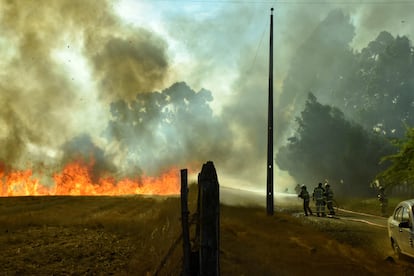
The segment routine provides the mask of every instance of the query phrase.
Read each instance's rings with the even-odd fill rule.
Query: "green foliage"
[[[276,161],[280,169],[286,170],[297,180],[302,183],[317,183],[327,178],[333,185],[334,190],[343,194],[366,194],[370,192],[369,184],[374,175],[378,173],[381,168],[377,163],[383,155],[391,152],[391,146],[380,136],[366,131],[361,126],[346,120],[343,113],[339,109],[319,103],[314,95],[310,93],[306,102],[304,110],[296,120],[299,125],[295,136],[290,138],[288,144],[280,149],[276,157]]]
[[[397,153],[389,155],[383,157],[382,161],[389,161],[392,163],[388,168],[377,175],[377,179],[381,182],[380,183],[388,188],[392,188],[401,184],[405,184],[414,185],[414,174],[413,170],[414,164],[414,128],[407,128],[406,135],[405,139],[395,140],[394,143],[399,149]]]
[[[378,131],[390,136],[397,137],[403,137],[404,133],[405,125],[414,125],[414,115],[413,111],[414,97],[414,81],[412,77],[414,73],[414,53],[412,49],[411,43],[407,37],[394,37],[390,34],[386,32],[381,32],[378,37],[359,53],[354,57],[357,61],[357,67],[355,71],[354,80],[359,85],[343,97],[347,102],[347,106],[340,107],[346,112],[354,115],[354,119],[367,128],[374,128]]]
[[[307,92],[311,91],[324,103],[335,106],[341,109],[347,117],[360,124],[369,131],[373,129],[382,135],[388,137],[404,137],[405,125],[414,125],[414,77],[414,52],[410,41],[406,36],[396,37],[385,31],[382,32],[362,50],[356,51],[350,47],[354,34],[354,28],[348,16],[339,11],[333,11],[320,24],[307,40],[300,46],[290,66],[290,70],[284,81],[279,107],[280,113],[278,125],[283,129],[291,122],[285,117],[292,114],[292,110],[297,111],[302,109],[307,96]]]
[[[286,145],[280,148],[276,160],[280,168],[287,171],[299,182],[316,183],[326,178],[337,183],[344,181],[344,185],[339,185],[339,191],[348,192],[369,193],[369,184],[379,172],[387,167],[388,162],[393,162],[392,166],[379,176],[391,186],[413,180],[410,171],[412,164],[407,158],[413,152],[408,149],[414,143],[407,141],[404,151],[392,156],[394,145],[390,145],[389,139],[403,138],[406,126],[414,126],[414,51],[410,40],[405,36],[394,36],[386,31],[382,32],[364,48],[357,52],[350,47],[354,34],[354,27],[349,18],[340,11],[333,11],[320,24],[298,50],[283,84],[283,90],[279,100],[278,128],[282,131],[287,130],[293,117],[297,117],[298,128]],[[378,164],[382,157],[389,155],[383,162]],[[325,105],[319,104],[316,99],[320,99]],[[308,91],[315,93],[307,96]],[[333,29],[342,31],[335,33]]]

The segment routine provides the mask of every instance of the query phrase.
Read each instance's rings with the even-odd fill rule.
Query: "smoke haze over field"
[[[1,40],[3,74],[0,78],[2,108],[1,112],[2,126],[1,130],[2,158],[5,162],[17,166],[24,166],[27,161],[34,158],[43,159],[48,156],[53,160],[63,154],[58,147],[83,132],[88,132],[94,139],[98,139],[100,130],[107,124],[109,103],[120,98],[130,100],[139,91],[150,91],[163,81],[168,65],[166,53],[166,42],[155,34],[141,28],[134,28],[123,25],[120,18],[113,13],[113,3],[103,2],[98,4],[94,1],[59,1],[52,4],[44,2],[29,3],[2,1],[0,9],[2,30]]]
[[[294,118],[302,111],[308,90],[296,89],[294,94],[283,94],[289,80],[285,79],[292,65],[303,60],[298,58],[297,52],[318,29],[319,23],[326,21],[347,21],[354,26],[345,32],[339,23],[323,31],[324,36],[314,41],[314,46],[323,45],[324,49],[333,48],[314,56],[323,57],[303,64],[303,71],[297,74],[304,81],[315,68],[337,68],[335,41],[348,43],[350,52],[362,50],[384,30],[413,39],[414,33],[412,14],[414,6],[410,1],[359,1],[355,2],[333,1],[140,1],[136,0],[110,1],[84,1],[76,0],[23,2],[0,0],[0,50],[2,55],[0,81],[0,160],[9,166],[17,168],[44,166],[59,168],[78,150],[88,154],[95,152],[103,170],[124,174],[136,172],[155,174],[169,167],[190,166],[198,168],[207,160],[214,160],[219,173],[235,185],[265,186],[268,64],[269,10],[274,6],[275,42],[275,107],[276,113],[275,138],[276,148],[284,143],[294,127]],[[293,183],[287,174],[276,169],[276,188],[281,190]],[[333,95],[317,95],[322,102]]]

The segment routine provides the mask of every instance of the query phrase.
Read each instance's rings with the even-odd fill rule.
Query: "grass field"
[[[371,214],[381,216],[381,209],[377,198],[374,197],[370,198],[341,198],[337,199],[339,207],[350,210],[362,212]],[[389,197],[388,201],[387,214],[390,215],[393,213],[395,206],[401,201],[409,198],[395,197]]]
[[[153,197],[135,196],[113,197],[48,197],[20,197],[0,198],[0,243],[3,247],[0,251],[0,275],[152,275],[157,271],[162,275],[180,275],[182,246],[179,242],[176,247],[170,250],[181,233],[180,210],[180,197]],[[300,211],[300,201],[296,201],[293,205],[269,218],[262,207],[249,207],[221,206],[221,234],[220,262],[222,275],[332,275],[408,275],[414,271],[411,262],[395,263],[385,260],[392,250],[386,246],[387,236],[383,229],[364,228],[357,224],[347,224],[326,219],[317,222],[292,216],[292,212]],[[377,205],[376,201],[367,200],[347,201],[348,206],[366,206],[367,211]],[[190,209],[193,213],[195,209],[194,193],[190,202]]]
[[[157,266],[168,248],[180,233],[179,212],[179,201],[175,198],[149,198],[137,196],[129,197],[22,197],[0,198],[0,241],[2,245],[0,260],[0,266],[3,274],[29,275],[76,274],[101,273],[106,275],[115,274],[145,275],[146,272],[152,272]]]

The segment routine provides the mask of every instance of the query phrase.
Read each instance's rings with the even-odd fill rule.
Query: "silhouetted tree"
[[[349,82],[339,89],[342,96],[346,101],[344,106],[339,105],[345,112],[368,129],[374,129],[384,135],[400,138],[404,136],[405,125],[413,125],[414,123],[414,53],[410,42],[407,37],[394,37],[387,32],[381,32],[375,40],[369,43],[369,45],[356,55],[357,62],[357,66],[354,71],[355,75],[352,78],[352,84]]]
[[[303,44],[299,46],[293,58],[287,75],[283,83],[283,90],[279,99],[278,110],[279,114],[276,118],[279,131],[285,131],[289,126],[291,122],[290,116],[295,116],[299,115],[291,112],[296,112],[301,111],[306,100],[308,91],[314,91],[317,97],[336,106],[340,106],[344,100],[342,96],[338,94],[343,92],[337,89],[343,86],[347,83],[354,84],[348,81],[353,75],[353,71],[356,64],[356,59],[350,44],[354,36],[355,28],[351,23],[349,17],[339,10],[334,10],[325,18]]]
[[[298,49],[283,84],[283,90],[279,100],[277,119],[278,133],[285,134],[289,128],[292,118],[297,117],[298,129],[294,137],[288,138],[288,143],[279,150],[276,160],[280,168],[287,171],[299,182],[319,181],[324,178],[335,179],[338,183],[342,179],[346,185],[354,186],[347,191],[368,192],[368,185],[376,174],[386,167],[387,163],[377,164],[382,156],[392,154],[393,147],[388,140],[403,137],[406,126],[414,126],[414,51],[410,40],[405,36],[394,36],[388,32],[383,31],[363,49],[356,51],[349,47],[354,35],[354,27],[348,16],[337,10],[328,15]],[[314,91],[315,95],[306,96],[307,91]],[[321,105],[316,101],[316,97],[325,104]],[[279,134],[279,139],[285,136]],[[389,157],[387,161],[395,160]]]
[[[150,173],[173,166],[182,166],[205,160],[225,158],[232,141],[230,131],[220,117],[215,116],[209,104],[213,99],[211,92],[202,88],[199,92],[192,90],[185,82],[179,82],[160,92],[152,92],[138,93],[134,101],[121,100],[111,103],[110,108],[112,116],[104,133],[105,138],[125,154],[124,163],[135,164],[140,168],[144,168],[146,173]]]
[[[350,45],[354,36],[354,28],[348,16],[341,11],[335,10],[326,17],[309,37],[298,49],[290,65],[290,69],[283,83],[283,90],[279,100],[277,123],[280,131],[285,131],[292,120],[289,116],[297,116],[301,110],[306,100],[307,91],[314,91],[315,95],[324,103],[340,108],[346,116],[361,125],[369,131],[373,130],[387,137],[403,137],[405,125],[414,126],[414,51],[410,40],[405,36],[394,36],[388,32],[383,31],[361,51],[354,51]]]
[[[343,113],[338,108],[320,104],[312,93],[309,93],[305,108],[296,120],[298,127],[294,136],[288,139],[288,144],[280,148],[276,157],[276,161],[280,169],[288,171],[299,183],[315,184],[326,179],[330,181],[337,192],[350,195],[361,195],[370,193],[369,184],[373,178],[381,169],[379,161],[382,156],[391,152],[391,148],[388,142],[380,136],[366,131],[361,126],[346,120]]]

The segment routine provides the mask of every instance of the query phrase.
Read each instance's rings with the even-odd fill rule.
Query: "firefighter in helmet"
[[[330,184],[326,183],[325,186],[325,192],[326,204],[329,211],[329,215],[335,215],[335,212],[333,206],[333,197],[334,195],[332,189],[330,188]]]
[[[381,186],[380,185],[379,190],[377,197],[380,203],[381,211],[382,216],[387,216],[387,210],[388,200],[385,193],[385,190],[383,186]]]
[[[299,197],[303,199],[303,207],[305,215],[305,216],[312,215],[314,214],[312,212],[309,205],[310,201],[310,196],[305,185],[301,185],[301,190],[298,196]]]
[[[315,202],[316,210],[318,218],[320,216],[326,216],[325,211],[325,191],[323,187],[322,188],[322,183],[318,183],[318,186],[314,189],[312,197]]]

